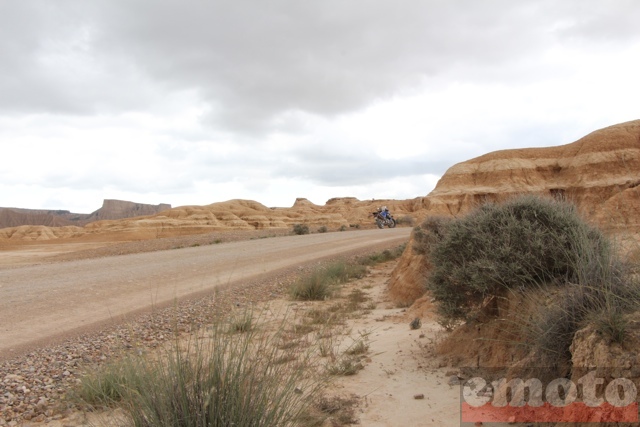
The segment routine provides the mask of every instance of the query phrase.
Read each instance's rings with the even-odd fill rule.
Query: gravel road
[[[132,253],[125,255],[85,259],[5,269],[0,270],[0,358],[16,354],[17,350],[73,333],[111,322],[124,320],[128,316],[149,308],[166,306],[191,295],[211,293],[215,288],[227,287],[312,261],[378,246],[398,244],[407,242],[411,228],[382,229],[258,239],[152,252]]]

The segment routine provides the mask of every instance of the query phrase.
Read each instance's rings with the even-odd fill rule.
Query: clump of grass
[[[229,333],[243,333],[251,331],[255,326],[255,321],[253,312],[250,310],[245,310],[238,314],[233,315],[229,323]]]
[[[537,348],[550,359],[559,359],[567,363],[571,356],[569,349],[577,330],[589,324],[594,325],[595,329],[613,342],[623,343],[628,327],[627,314],[640,308],[640,283],[638,277],[631,272],[631,268],[617,256],[613,246],[607,244],[606,249],[590,247],[583,240],[580,245],[578,263],[575,268],[577,273],[575,282],[545,287],[536,291],[535,302],[530,319],[524,323],[527,335]]]
[[[369,349],[369,344],[364,340],[358,340],[344,352],[346,353],[346,354],[354,356],[355,355],[362,355],[367,353]]]
[[[313,308],[305,313],[305,322],[315,325],[328,325],[333,323],[337,320],[335,313],[328,311],[330,310]]]
[[[319,227],[317,231],[319,232],[317,233],[324,233],[328,232],[328,230],[327,226],[323,225],[324,226]]]
[[[342,356],[336,360],[331,362],[327,364],[326,368],[327,372],[331,375],[338,376],[349,376],[357,374],[360,370],[364,369],[364,366],[358,357],[352,356]]]
[[[122,406],[131,425],[143,427],[162,426],[294,426],[299,418],[313,403],[322,383],[311,377],[311,359],[304,353],[296,353],[295,363],[286,363],[294,359],[285,356],[277,347],[278,334],[268,335],[254,328],[242,334],[228,334],[231,325],[221,322],[213,327],[210,335],[192,338],[187,344],[177,342],[157,357],[151,358],[128,356],[84,378],[77,393],[78,397],[88,405]]]
[[[319,353],[321,357],[328,357],[335,358],[335,344],[332,335],[327,337],[323,338],[319,341],[318,346]]]
[[[359,424],[359,421],[356,415],[355,407],[358,401],[357,396],[353,395],[349,397],[334,396],[330,397],[324,395],[319,397],[311,408],[300,417],[298,421],[302,426],[309,427],[319,427],[324,425],[330,417],[331,426],[337,426]]]
[[[326,366],[327,371],[330,375],[343,376],[353,375],[365,368],[361,361],[361,357],[369,351],[368,333],[360,333],[360,337],[358,339],[354,339],[352,344],[344,350],[343,354],[339,357],[335,357],[334,352],[332,355],[332,359]]]
[[[372,254],[365,257],[359,259],[358,262],[363,265],[373,265],[382,263],[397,259],[402,255],[406,247],[406,244],[404,244],[392,249],[387,249],[379,253]]]
[[[324,280],[321,274],[313,274],[313,275],[297,280],[289,289],[289,293],[292,298],[296,300],[316,301],[320,301],[328,299],[332,296],[333,292],[332,283]]]
[[[318,269],[307,275],[300,278],[290,287],[289,292],[292,298],[298,300],[325,300],[331,297],[333,293],[335,285],[345,283],[351,279],[363,277],[367,271],[365,266],[348,264],[343,261],[340,261],[323,268]]]

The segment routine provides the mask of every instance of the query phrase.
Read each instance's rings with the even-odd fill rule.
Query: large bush
[[[607,250],[606,242],[600,232],[586,224],[579,216],[574,206],[568,203],[531,196],[522,196],[500,204],[486,204],[462,218],[448,222],[439,221],[426,226],[437,229],[437,233],[421,237],[423,242],[428,242],[429,259],[433,267],[427,283],[439,306],[440,314],[449,321],[464,319],[490,297],[503,296],[511,289],[522,290],[532,286],[556,282],[577,281],[580,273],[582,254],[587,250],[593,257]]]

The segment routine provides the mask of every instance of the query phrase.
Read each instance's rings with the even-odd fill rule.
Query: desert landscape
[[[256,313],[291,313],[290,325],[308,325],[311,313],[327,311],[340,301],[344,306],[357,294],[362,299],[332,327],[336,357],[360,341],[364,349],[357,359],[359,367],[353,375],[336,375],[327,388],[327,399],[342,399],[335,412],[327,411],[320,425],[333,426],[356,424],[367,426],[460,426],[460,381],[465,379],[464,367],[501,367],[517,365],[532,355],[513,345],[498,318],[507,318],[523,301],[497,302],[494,313],[482,311],[476,319],[444,328],[435,297],[426,291],[425,282],[431,270],[427,254],[418,250],[421,225],[434,218],[461,219],[485,203],[503,204],[516,196],[529,195],[572,203],[583,220],[614,241],[622,256],[636,265],[640,260],[640,119],[596,130],[574,142],[555,147],[495,151],[450,167],[429,195],[406,200],[360,200],[348,197],[331,199],[321,206],[299,197],[291,207],[268,207],[252,200],[233,200],[202,206],[147,205],[109,199],[93,214],[76,214],[66,211],[36,211],[23,208],[0,207],[0,293],[6,306],[0,339],[0,426],[47,424],[53,426],[118,425],[122,414],[118,409],[100,408],[93,412],[65,400],[86,372],[131,352],[153,353],[167,344],[176,333],[186,340],[222,313],[237,315],[250,307]],[[19,273],[43,269],[45,288],[47,271],[60,271],[60,318],[73,319],[80,309],[97,313],[103,290],[97,278],[83,279],[96,282],[88,295],[81,289],[64,294],[65,271],[70,277],[83,266],[89,272],[98,272],[98,262],[121,264],[138,257],[140,264],[152,265],[152,258],[164,254],[185,261],[175,269],[197,271],[196,254],[212,257],[226,248],[248,252],[258,250],[240,263],[240,256],[224,261],[238,270],[255,268],[245,277],[214,278],[208,270],[195,280],[221,283],[217,289],[194,286],[145,305],[125,308],[122,312],[65,330],[44,329],[31,339],[12,346],[30,331],[11,330],[7,322],[29,318],[32,330],[56,323],[34,294],[20,309],[10,313],[8,305],[22,297],[9,286]],[[570,367],[607,367],[619,369],[628,378],[639,379],[637,350],[640,339],[638,309],[624,315],[628,325],[622,340],[613,343],[587,323],[575,333],[572,341]],[[367,266],[367,273],[342,285],[334,299],[307,301],[292,299],[287,290],[300,278],[343,258],[354,262],[402,246],[398,256]],[[370,213],[386,205],[399,223],[397,228],[378,230]],[[125,305],[127,285],[112,294],[111,306]],[[295,340],[314,341],[321,328],[316,325]],[[308,255],[301,243],[312,244],[311,239],[326,240],[325,250],[312,245]],[[310,233],[301,236],[291,230],[304,225]],[[271,246],[279,242],[288,242],[282,254]],[[280,254],[273,260],[262,260],[272,254]],[[567,378],[579,374],[569,368]],[[177,283],[180,279],[161,273]]]

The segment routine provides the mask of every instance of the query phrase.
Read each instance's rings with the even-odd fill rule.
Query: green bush
[[[300,235],[309,234],[309,228],[307,225],[301,224],[295,224],[293,227],[293,233],[297,235]]]
[[[324,225],[318,228],[318,233],[324,233],[328,232],[328,230],[327,226]]]
[[[447,226],[453,219],[449,217],[437,216],[430,216],[425,219],[421,225],[414,228],[413,235],[414,240],[413,249],[415,253],[423,255],[428,255],[435,244],[439,243],[443,239]]]
[[[419,238],[421,246],[429,249],[430,261],[434,266],[428,278],[428,285],[439,304],[439,312],[449,320],[465,319],[488,298],[505,295],[508,290],[523,290],[529,287],[557,281],[578,281],[582,253],[588,248],[596,257],[606,248],[605,240],[599,231],[590,227],[580,219],[573,204],[531,196],[522,196],[500,204],[485,204],[464,217],[450,222],[434,221],[435,232]]]

